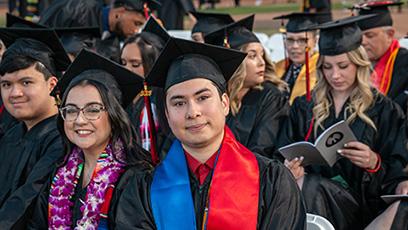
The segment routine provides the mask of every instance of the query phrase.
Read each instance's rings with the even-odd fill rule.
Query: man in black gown
[[[163,229],[164,225],[168,229],[304,229],[306,215],[300,193],[292,177],[282,164],[255,154],[239,143],[225,124],[225,118],[229,111],[229,99],[225,92],[226,83],[247,55],[241,52],[180,39],[170,38],[166,46],[147,77],[148,84],[165,88],[166,114],[170,126],[176,138],[165,159],[152,171],[135,175],[123,192],[117,206],[116,217],[118,229]]]
[[[145,13],[149,14],[153,11],[158,9],[160,5],[157,1],[151,0],[115,0],[112,7],[108,6],[104,7],[101,1],[93,0],[61,0],[59,1],[54,1],[52,5],[45,11],[41,15],[39,23],[52,28],[83,27],[99,27],[101,31],[102,36],[96,45],[98,53],[115,61],[119,62],[120,54],[120,41],[138,32],[145,22],[146,18]]]
[[[55,117],[58,111],[55,101],[49,94],[58,81],[56,76],[58,71],[64,71],[70,63],[69,59],[65,52],[54,31],[46,29],[35,30],[31,29],[3,28],[0,32],[0,37],[6,44],[8,48],[3,57],[0,67],[1,96],[6,110],[20,122],[11,128],[7,130],[0,142],[0,185],[0,225],[2,229],[22,229],[25,225],[26,219],[30,214],[30,210],[43,184],[48,178],[57,161],[63,157],[63,146],[56,126]]]
[[[381,2],[370,2],[355,6],[357,8],[360,15],[376,14],[375,17],[359,22],[358,24],[363,33],[363,39],[362,44],[366,50],[373,67],[374,71],[372,78],[373,85],[383,94],[387,96],[400,105],[405,112],[407,108],[406,106],[408,97],[408,50],[400,46],[398,41],[395,37],[395,28],[393,28],[393,22],[389,8],[389,6],[397,5],[401,5],[402,2],[383,1]]]

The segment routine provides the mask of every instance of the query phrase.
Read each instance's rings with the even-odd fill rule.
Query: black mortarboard
[[[394,6],[403,4],[402,2],[386,1],[383,1],[379,2],[371,2],[363,3],[358,5],[354,5],[353,8],[357,10],[359,15],[364,15],[375,14],[377,15],[366,20],[360,21],[357,23],[361,30],[365,30],[378,27],[388,26],[392,26],[393,22],[388,6]]]
[[[332,56],[341,54],[357,49],[361,45],[362,39],[362,33],[360,29],[357,25],[358,21],[366,19],[371,17],[374,15],[366,15],[362,16],[355,16],[349,17],[334,21],[325,23],[313,28],[314,29],[320,29],[319,46],[319,53],[323,55],[327,55]]]
[[[300,12],[296,12],[290,14],[278,16],[279,17],[275,17],[272,19],[288,19],[288,21],[285,26],[286,30],[286,32],[290,32],[295,33],[308,31],[311,28],[318,25],[317,20],[318,16],[322,15],[323,14],[314,13]]]
[[[115,6],[113,7],[118,7],[122,6],[126,8],[126,9],[138,11],[143,12],[145,8],[145,3],[147,8],[152,11],[160,9],[161,3],[155,0],[115,0],[113,4]]]
[[[165,45],[165,44],[170,37],[170,36],[167,32],[157,21],[154,17],[150,16],[148,20],[145,24],[142,30],[142,33],[148,33],[154,36],[156,36],[161,39],[161,44]]]
[[[111,91],[124,108],[125,108],[132,102],[135,97],[143,88],[143,78],[120,65],[89,50],[83,49],[74,61],[69,67],[57,84],[57,85],[51,93],[52,96],[63,95],[70,86],[72,84],[79,81],[85,80],[95,81],[106,86],[107,89]]]
[[[15,27],[22,28],[47,28],[47,27],[40,24],[29,21],[17,16],[15,16],[9,13],[6,13],[6,27],[12,27],[17,28]]]
[[[236,49],[245,44],[252,42],[259,42],[259,40],[253,32],[252,32],[255,14],[247,17],[236,22],[230,24],[211,33],[204,37],[205,43],[221,46],[229,45],[230,48]],[[225,44],[226,41],[229,44]]]
[[[197,20],[196,24],[194,25],[192,29],[192,33],[201,32],[202,32],[204,36],[222,27],[234,22],[233,18],[228,14],[209,13],[197,12],[191,12]]]
[[[92,49],[95,45],[95,38],[101,38],[100,27],[70,27],[68,28],[54,28],[60,38],[62,44],[67,52],[75,55],[80,52],[84,48],[88,48]]]
[[[203,78],[212,81],[221,91],[225,91],[226,87],[226,83],[231,77],[242,62],[246,56],[246,54],[242,52],[222,47],[175,38],[170,38],[165,47],[146,78],[147,83],[150,85],[164,88],[165,91],[173,85],[189,80],[197,78]]]
[[[71,62],[60,41],[56,33],[53,29],[43,29],[21,28],[0,28],[0,38],[4,43],[6,45],[7,49],[3,56],[3,60],[0,65],[1,67],[4,61],[9,58],[11,60],[18,56],[26,56],[38,61],[44,65],[49,70],[51,74],[56,75],[58,71],[63,71],[68,67]],[[7,70],[0,68],[3,71],[7,72]]]

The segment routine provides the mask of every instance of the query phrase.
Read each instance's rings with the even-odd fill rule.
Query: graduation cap
[[[206,43],[220,46],[224,46],[232,48],[237,49],[244,44],[252,42],[259,42],[259,40],[253,32],[252,32],[254,20],[254,14],[245,18],[221,28],[205,36],[204,39]]]
[[[60,41],[57,35],[53,29],[43,29],[21,28],[0,28],[0,38],[6,46],[7,49],[3,56],[3,59],[0,65],[0,70],[7,72],[7,70],[3,70],[1,67],[4,63],[3,63],[7,58],[11,61],[17,56],[27,56],[41,63],[55,76],[58,71],[63,71],[68,67],[71,62]]]
[[[361,15],[366,15],[375,14],[377,15],[366,20],[358,21],[358,25],[362,31],[367,30],[373,28],[387,26],[391,26],[393,25],[393,21],[388,7],[391,6],[398,6],[403,4],[403,2],[386,1],[383,1],[379,2],[369,2],[356,5],[355,4],[352,8],[357,10],[360,16]]]
[[[192,15],[197,19],[197,23],[193,26],[192,31],[192,33],[201,32],[202,32],[204,36],[222,27],[234,22],[234,21],[230,14],[207,13],[199,12],[191,12]]]
[[[9,13],[6,13],[6,27],[12,27],[17,28],[15,27],[22,28],[47,28],[47,27],[40,24],[29,21],[17,16],[15,16]]]
[[[247,55],[242,52],[217,46],[181,39],[171,37],[146,78],[147,83],[152,86],[162,87],[165,91],[172,86],[179,83],[193,79],[202,78],[212,81],[221,91],[225,91],[226,87],[226,83],[232,76]]]
[[[160,8],[161,4],[159,1],[153,0],[115,0],[113,4],[115,8],[116,7],[120,7],[122,6],[129,10],[133,10],[141,12],[145,12],[147,10],[146,9],[150,11],[158,10]]]
[[[143,78],[140,76],[128,70],[122,66],[89,50],[83,49],[58,82],[56,86],[51,93],[51,96],[63,95],[70,85],[83,80],[88,80],[97,82],[104,85],[108,89],[112,91],[116,98],[125,109],[130,104],[143,87]]]
[[[54,28],[59,37],[67,53],[74,54],[75,56],[84,48],[93,48],[95,45],[95,38],[101,38],[100,27],[70,27],[68,28]]]
[[[159,38],[161,43],[162,44],[164,45],[170,37],[170,36],[167,32],[157,21],[154,17],[150,16],[148,20],[145,24],[142,30],[142,33],[147,33],[154,36]]]
[[[311,27],[317,26],[318,24],[317,20],[319,16],[324,15],[326,15],[322,13],[318,13],[298,12],[294,12],[294,13],[283,15],[276,17],[272,18],[275,20],[279,19],[283,20],[284,19],[288,19],[288,21],[285,27],[285,32],[289,32],[296,33],[302,32],[309,31]]]
[[[360,29],[357,24],[359,21],[374,17],[374,15],[364,15],[360,16],[353,16],[330,22],[322,24],[313,29],[320,29],[319,50],[320,54],[332,56],[345,53],[357,49],[361,45],[362,39],[362,33]]]

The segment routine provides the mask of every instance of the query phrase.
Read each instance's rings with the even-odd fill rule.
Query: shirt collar
[[[202,165],[204,165],[211,169],[212,170],[214,169],[214,165],[217,154],[217,152],[215,153],[204,163],[199,162],[199,161],[192,156],[186,151],[184,150],[185,155],[186,157],[187,163],[191,171],[195,174],[197,173],[197,169]]]

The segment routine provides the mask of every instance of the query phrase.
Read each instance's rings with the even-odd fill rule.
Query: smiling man
[[[305,213],[302,200],[293,178],[280,163],[255,154],[239,143],[225,123],[226,117],[229,112],[229,99],[226,93],[226,83],[244,59],[246,54],[233,50],[179,39],[171,38],[147,77],[148,84],[164,88],[166,115],[170,126],[176,138],[165,158],[154,171],[136,175],[123,192],[117,210],[117,229],[124,229],[304,229]]]
[[[0,225],[2,229],[24,229],[26,221],[30,214],[30,208],[38,195],[43,183],[47,180],[57,161],[63,157],[63,146],[56,125],[55,116],[57,112],[57,107],[54,99],[49,95],[57,82],[57,72],[65,70],[70,62],[54,30],[44,29],[32,30],[34,29],[2,28],[0,32],[0,37],[8,47],[0,64],[0,78],[1,96],[6,110],[16,119],[20,121],[5,133],[0,142],[0,181]]]
[[[393,22],[389,8],[389,6],[401,5],[403,2],[382,1],[380,2],[370,2],[355,6],[357,8],[360,15],[376,14],[376,16],[358,23],[359,27],[363,32],[363,37],[362,44],[366,51],[374,69],[371,79],[374,86],[383,94],[387,96],[400,105],[406,113],[407,108],[408,92],[408,50],[400,46],[399,42],[395,37],[395,28],[393,28]]]

